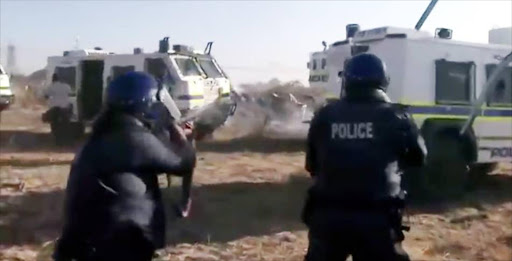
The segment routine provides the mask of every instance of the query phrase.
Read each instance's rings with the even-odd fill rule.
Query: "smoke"
[[[268,82],[263,82],[251,84],[241,84],[236,90],[235,99],[237,103],[237,109],[234,115],[228,119],[224,125],[216,131],[213,135],[215,139],[231,139],[254,136],[278,139],[305,139],[310,125],[306,121],[311,118],[314,111],[326,101],[321,90],[306,87],[297,81],[282,82],[274,78]]]
[[[37,109],[41,107],[41,106],[45,106],[45,102],[43,98],[42,92],[45,86],[45,70],[39,70],[28,76],[22,75],[12,75],[10,82],[10,86],[15,96],[15,101],[12,106],[17,107],[28,109]]]

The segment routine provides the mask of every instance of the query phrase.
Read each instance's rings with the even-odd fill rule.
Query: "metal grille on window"
[[[166,64],[162,58],[155,58],[153,59],[149,58],[145,60],[145,68],[146,72],[154,76],[157,80],[167,86],[168,89],[171,94],[171,88],[175,85],[175,81],[171,74],[170,73]]]
[[[455,62],[442,59],[442,60],[435,60],[435,92],[436,102],[440,104],[470,104],[474,98],[475,92],[475,71],[476,67],[474,62]]]
[[[113,66],[112,69],[112,79],[114,79],[126,73],[130,72],[135,71],[135,66]]]
[[[494,90],[495,91],[491,92],[488,98],[488,106],[505,106],[510,107],[512,104],[512,67],[510,66],[505,69],[505,72],[502,73],[495,86],[493,86]],[[498,65],[495,64],[486,64],[486,76],[488,80],[491,75]]]

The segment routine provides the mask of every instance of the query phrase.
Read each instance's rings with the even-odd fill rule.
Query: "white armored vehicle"
[[[0,112],[3,110],[8,108],[14,101],[14,95],[11,88],[10,83],[10,77],[1,65],[0,66]]]
[[[463,166],[472,166],[476,173],[487,172],[495,166],[497,162],[512,162],[512,63],[500,65],[506,67],[489,86],[492,90],[488,92],[474,122],[463,136],[455,137],[468,120],[479,94],[485,92],[484,87],[501,61],[512,52],[512,28],[504,28],[489,31],[489,44],[470,43],[451,40],[452,31],[444,28],[436,29],[435,37],[427,32],[408,28],[384,27],[360,31],[357,24],[347,25],[347,39],[332,44],[323,51],[312,53],[308,62],[310,86],[323,88],[331,100],[343,96],[343,81],[339,76],[347,60],[360,53],[371,53],[380,57],[386,64],[391,81],[387,93],[392,101],[402,105],[413,117],[421,131],[429,151],[428,161],[440,167],[459,162]]]
[[[183,119],[194,120],[199,131],[210,132],[224,123],[228,116],[234,112],[235,105],[231,100],[231,83],[214,58],[208,53],[197,52],[190,47],[183,45],[174,45],[171,50],[167,36],[160,41],[159,51],[145,54],[141,48],[135,48],[132,54],[117,54],[105,51],[100,48],[96,48],[92,50],[77,50],[65,51],[62,56],[49,57],[46,68],[48,83],[55,73],[60,80],[70,85],[73,94],[69,97],[73,106],[73,111],[67,120],[51,125],[54,135],[73,136],[83,131],[84,126],[93,121],[100,111],[104,100],[106,87],[111,80],[124,73],[131,71],[144,71],[156,77],[168,90],[176,105],[179,110],[178,115]],[[43,116],[43,120],[50,122],[52,117]]]

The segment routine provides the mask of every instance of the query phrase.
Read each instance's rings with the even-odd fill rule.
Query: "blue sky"
[[[172,43],[185,43],[202,50],[208,41],[214,41],[213,54],[233,79],[235,83],[263,81],[276,77],[282,80],[307,80],[306,63],[310,52],[322,49],[321,41],[333,42],[344,38],[346,23],[359,23],[363,29],[387,25],[412,28],[430,1],[210,1],[28,1],[0,0],[0,60],[5,66],[6,58],[5,50],[8,43],[16,44],[18,71],[29,73],[45,66],[47,56],[61,54],[63,50],[72,49],[78,35],[81,48],[99,47],[119,53],[132,51],[134,47],[142,47],[147,52],[157,50],[158,40],[169,35]],[[433,32],[438,26],[454,29],[454,39],[475,42],[487,42],[488,29],[512,25],[512,0],[492,1],[448,1],[440,0],[422,29]]]

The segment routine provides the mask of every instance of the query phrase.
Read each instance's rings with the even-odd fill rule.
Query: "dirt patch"
[[[306,231],[299,218],[305,191],[311,182],[303,170],[303,152],[269,154],[252,152],[220,153],[203,151],[200,155],[193,193],[194,199],[191,218],[184,220],[176,220],[169,215],[167,233],[169,246],[162,253],[164,260],[302,260],[307,244]],[[496,175],[500,180],[491,182],[464,198],[441,205],[412,206],[409,210],[412,229],[406,236],[405,247],[414,260],[490,260],[507,261],[512,255],[510,240],[512,233],[512,179],[510,175]],[[23,167],[3,166],[0,171],[0,179],[17,179],[26,181],[25,191],[2,191],[2,202],[8,204],[2,208],[1,242],[4,250],[2,260],[15,260],[14,256],[22,256],[17,260],[35,260],[36,253],[44,243],[58,236],[62,209],[63,191],[69,170],[67,165],[48,165],[39,167]],[[164,197],[169,207],[178,195],[178,188],[164,189]],[[454,223],[453,219],[469,216],[484,213],[487,218],[469,219]],[[162,188],[167,184],[161,176]],[[172,184],[179,185],[179,181]]]

